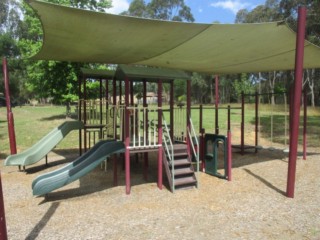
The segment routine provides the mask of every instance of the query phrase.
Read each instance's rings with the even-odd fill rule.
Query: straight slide
[[[10,166],[24,166],[31,165],[39,161],[49,153],[68,133],[73,130],[78,130],[83,128],[83,123],[79,121],[66,121],[59,126],[55,128],[34,145],[28,149],[18,154],[8,156],[5,161],[3,165]]]
[[[34,179],[32,183],[33,195],[37,196],[46,194],[52,191],[62,187],[84,176],[90,172],[94,169],[111,154],[120,153],[125,151],[125,146],[122,141],[110,140],[102,140],[97,143],[94,147],[74,161],[61,168],[51,172],[41,175]]]

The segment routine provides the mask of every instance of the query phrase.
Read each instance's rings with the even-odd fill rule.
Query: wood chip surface
[[[36,176],[56,169],[73,160],[77,157],[76,153],[56,152],[49,154],[49,167],[43,168],[44,161],[39,162],[36,166],[27,168],[27,173],[17,171],[17,167],[0,167],[1,171],[7,228],[9,239],[131,239],[273,239],[320,239],[320,148],[308,149],[308,159],[303,161],[300,155],[297,160],[295,195],[294,200],[285,196],[287,179],[288,163],[287,155],[281,150],[262,149],[257,154],[253,153],[241,155],[234,150],[232,178],[231,182],[203,173],[199,173],[200,185],[198,189],[182,190],[170,193],[164,174],[164,185],[162,190],[157,189],[157,166],[156,155],[151,155],[147,182],[143,178],[143,160],[131,160],[131,180],[132,186],[130,195],[125,194],[125,186],[124,171],[118,162],[119,186],[113,187],[112,160],[108,164],[107,173],[99,167],[84,177],[68,185],[49,194],[47,199],[32,196],[31,183]]]

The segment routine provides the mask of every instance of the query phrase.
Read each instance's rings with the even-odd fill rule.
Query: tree
[[[10,68],[10,87],[11,97],[16,98],[20,95],[21,88],[22,79],[24,79],[24,62],[19,58],[20,52],[17,44],[20,38],[23,33],[22,28],[22,22],[20,18],[19,3],[15,0],[2,0],[0,3],[0,58],[4,57],[8,58],[8,65]],[[3,82],[2,71],[0,71],[0,93],[4,93],[4,86]],[[2,70],[2,60],[0,64]]]
[[[77,95],[77,77],[80,73],[81,67],[86,66],[83,64],[66,62],[46,61],[27,61],[27,76],[26,87],[30,93],[30,97],[33,97],[43,99],[50,97],[52,97],[55,102],[69,102],[75,100]],[[27,30],[19,45],[23,55],[27,57],[36,53],[41,46],[42,35],[43,35],[40,22],[31,8],[27,5],[23,3],[24,23],[25,27]],[[48,2],[65,5],[73,7],[99,11],[104,11],[111,6],[111,1],[109,0],[48,0]]]
[[[151,0],[147,5],[144,0],[133,0],[130,5],[128,11],[121,13],[124,15],[134,16],[146,18],[166,20],[175,21],[181,21],[194,22],[194,19],[190,7],[186,6],[183,0],[169,0],[165,1],[161,0]]]
[[[297,24],[297,11],[299,6],[305,6],[307,9],[308,15],[307,13],[306,35],[307,39],[313,43],[319,46],[320,44],[320,36],[319,32],[320,26],[320,1],[310,0],[281,0],[279,5],[280,11],[284,17],[291,28],[296,32]],[[316,87],[318,87],[315,83],[316,74],[315,73],[319,70],[312,69],[310,70],[306,70],[304,76],[304,84],[310,92],[309,96],[310,96],[313,107],[315,103],[316,94],[317,90]],[[320,96],[320,90],[318,90],[319,94]]]

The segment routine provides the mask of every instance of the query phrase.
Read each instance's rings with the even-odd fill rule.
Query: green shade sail
[[[294,69],[295,60],[296,34],[283,22],[279,22],[255,24],[201,24],[163,21],[113,15],[61,6],[34,0],[29,0],[30,6],[36,11],[40,18],[44,29],[44,41],[41,50],[31,59],[38,60],[48,60],[116,64],[133,64],[153,66],[191,71],[220,74]],[[320,68],[320,48],[305,40],[305,53],[304,68]]]

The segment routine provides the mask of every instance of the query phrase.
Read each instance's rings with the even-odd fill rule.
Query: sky
[[[185,0],[185,4],[190,7],[193,15],[195,19],[195,22],[200,23],[211,23],[217,21],[221,23],[234,23],[237,11],[245,8],[250,11],[256,7],[256,6],[264,4],[266,0]],[[128,9],[129,5],[132,0],[113,0],[112,2],[113,8],[108,10],[109,13],[117,14]],[[148,0],[144,2],[149,2]]]

